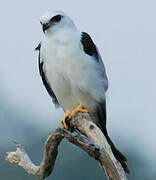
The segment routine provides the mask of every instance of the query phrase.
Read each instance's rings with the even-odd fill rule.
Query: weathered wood
[[[57,155],[58,151],[58,147],[64,137],[68,139],[72,143],[76,145],[88,153],[92,157],[99,161],[102,168],[106,174],[108,180],[127,180],[125,173],[120,163],[116,160],[106,139],[100,129],[92,122],[88,113],[79,113],[70,121],[70,125],[72,128],[72,132],[62,127],[58,128],[53,132],[49,135],[45,143],[45,150],[42,162],[39,166],[34,165],[28,155],[22,147],[17,141],[13,141],[16,145],[17,149],[15,152],[7,152],[6,160],[12,163],[16,163],[19,166],[25,169],[29,174],[37,177],[38,178],[42,179],[48,176],[52,173]]]

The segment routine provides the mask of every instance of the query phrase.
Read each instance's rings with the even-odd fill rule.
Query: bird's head
[[[52,12],[48,12],[45,14],[41,16],[40,21],[42,28],[44,33],[48,33],[47,34],[56,32],[61,30],[68,29],[76,29],[76,28],[71,18],[69,17],[64,13],[60,11],[56,11]]]

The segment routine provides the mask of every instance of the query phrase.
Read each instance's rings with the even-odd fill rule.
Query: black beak
[[[50,27],[49,23],[46,23],[42,25],[43,32],[45,33],[46,30]]]

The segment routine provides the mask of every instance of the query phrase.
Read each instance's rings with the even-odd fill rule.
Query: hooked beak
[[[42,24],[42,27],[44,34],[45,32],[50,26],[50,24],[48,23],[44,23],[46,24]]]

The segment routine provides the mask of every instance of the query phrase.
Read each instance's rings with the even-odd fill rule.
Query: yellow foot
[[[88,112],[88,110],[83,108],[85,107],[81,105],[80,105],[74,109],[71,113],[70,112],[68,116],[70,120],[71,118],[72,120],[72,118],[76,113],[81,112]]]
[[[69,128],[67,124],[66,125],[66,120],[69,118],[70,112],[67,111],[64,117],[61,121],[61,122],[64,126],[67,130]]]

